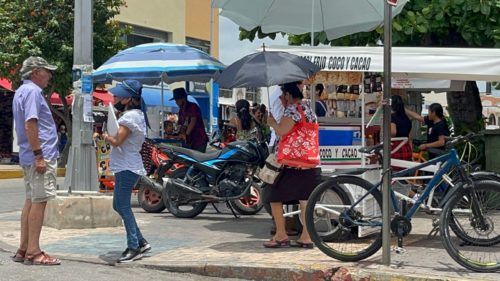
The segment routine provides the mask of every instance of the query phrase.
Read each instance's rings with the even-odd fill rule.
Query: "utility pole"
[[[72,108],[72,140],[64,187],[68,189],[68,194],[75,190],[82,191],[98,191],[96,156],[92,137],[93,129],[92,106],[92,84],[91,75],[93,68],[93,40],[92,36],[93,26],[92,20],[93,10],[93,0],[75,0],[74,11],[74,51],[73,74],[73,88],[74,100]]]
[[[390,142],[391,137],[390,130],[390,125],[389,121],[391,117],[390,96],[391,98],[391,57],[392,35],[392,5],[396,5],[398,1],[390,0],[380,0],[384,2],[384,77],[383,98],[384,102],[383,109],[383,161],[382,165],[383,177],[382,196],[383,194],[382,215],[382,220],[383,224],[382,229],[382,263],[387,266],[390,265],[390,249],[391,245],[390,220],[390,189],[391,185],[390,154],[391,149]]]

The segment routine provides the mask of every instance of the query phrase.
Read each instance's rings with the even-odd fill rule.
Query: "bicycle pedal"
[[[439,224],[438,225],[434,225],[432,230],[428,233],[427,238],[428,239],[435,237],[440,233],[440,229]]]

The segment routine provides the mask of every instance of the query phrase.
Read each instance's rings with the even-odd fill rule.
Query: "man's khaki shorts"
[[[49,161],[45,160],[47,167],[46,171],[43,175],[35,171],[35,165],[27,166],[23,167],[24,178],[24,182],[26,190],[26,199],[31,199],[31,201],[35,203],[48,201],[56,196],[56,177],[57,161],[55,160]]]

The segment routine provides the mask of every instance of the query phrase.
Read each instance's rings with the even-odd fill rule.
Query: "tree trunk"
[[[479,132],[485,128],[482,112],[482,106],[478,88],[475,81],[467,81],[465,87],[464,91],[447,92],[448,111],[454,126],[454,135],[463,135],[470,132]]]

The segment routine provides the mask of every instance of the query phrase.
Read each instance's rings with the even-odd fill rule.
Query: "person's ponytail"
[[[245,100],[239,100],[235,103],[236,107],[237,115],[241,123],[242,128],[243,130],[247,130],[251,129],[252,119],[252,118],[249,111],[250,107],[249,101]]]

